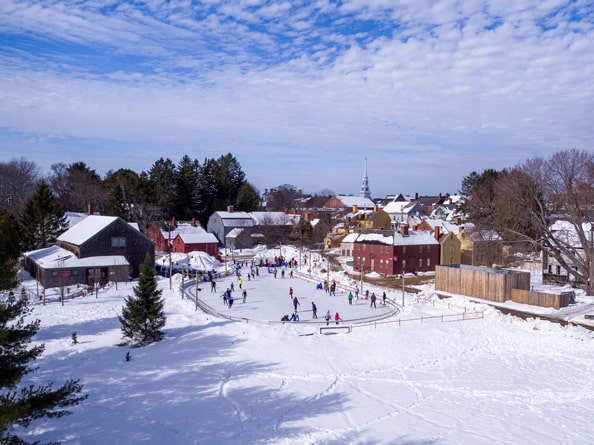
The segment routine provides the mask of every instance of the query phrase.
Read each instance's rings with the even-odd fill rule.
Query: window
[[[112,247],[126,247],[126,238],[124,237],[112,237],[111,242]]]
[[[421,258],[419,260],[419,268],[422,268],[423,266],[423,262]]]
[[[430,258],[427,258],[426,265],[427,263],[427,267],[430,267]]]

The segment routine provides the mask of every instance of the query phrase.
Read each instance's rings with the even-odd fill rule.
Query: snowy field
[[[134,283],[118,284],[93,295],[67,300],[63,306],[55,299],[44,306],[35,301],[33,316],[42,322],[36,340],[47,345],[37,371],[23,380],[59,384],[70,378],[80,379],[90,397],[65,418],[36,422],[25,432],[27,441],[61,441],[65,444],[532,444],[590,444],[594,442],[594,350],[593,333],[581,327],[564,327],[555,323],[503,315],[492,307],[460,297],[438,301],[429,289],[417,296],[406,294],[403,308],[400,293],[387,293],[393,304],[371,308],[366,299],[349,306],[344,287],[358,284],[335,272],[329,277],[340,282],[336,297],[316,289],[322,264],[301,271],[305,278],[275,278],[263,268],[254,280],[242,279],[249,295],[243,304],[236,277],[219,278],[215,294],[206,282],[199,284],[201,300],[224,315],[250,321],[234,321],[196,311],[194,301],[180,298],[181,276],[165,277],[159,277],[167,312],[166,340],[137,350],[117,346],[121,339],[118,317],[125,295],[131,295]],[[325,311],[340,312],[344,326],[353,325],[352,333],[320,334]],[[301,323],[279,323],[281,315],[292,312],[289,286],[300,300]],[[233,281],[235,302],[231,309],[224,306],[220,295]],[[359,326],[354,320],[382,316],[391,311],[392,318]],[[465,308],[468,314],[479,310],[484,317],[453,322]],[[311,319],[311,300],[317,302],[320,325]],[[70,334],[77,331],[79,343],[73,346]],[[127,363],[124,358],[129,350],[133,359]],[[580,301],[590,303],[592,298],[581,296]],[[370,288],[381,296],[381,288]]]

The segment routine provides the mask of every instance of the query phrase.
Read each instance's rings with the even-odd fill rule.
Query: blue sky
[[[365,156],[373,197],[397,193],[456,193],[463,177],[475,170],[510,167],[533,156],[545,156],[567,148],[594,149],[594,7],[590,1],[528,0],[467,1],[379,0],[270,2],[263,0],[196,1],[3,0],[0,7],[0,161],[23,156],[48,172],[52,163],[84,161],[102,175],[110,169],[129,168],[141,173],[162,156],[178,162],[185,153],[201,161],[231,152],[239,160],[248,179],[260,190],[288,183],[311,193],[326,189],[345,194],[359,194]]]

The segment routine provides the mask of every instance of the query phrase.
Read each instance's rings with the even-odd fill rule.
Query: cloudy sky
[[[402,192],[428,194],[458,191],[461,179],[473,170],[508,167],[533,156],[544,156],[568,148],[592,149],[594,145],[594,9],[590,0],[441,0],[390,0],[300,1],[234,0],[218,1],[2,0],[0,8],[0,161],[20,156],[36,162],[46,173],[52,163],[84,161],[102,175],[110,169],[129,168],[141,173],[162,156],[178,162],[185,153],[201,161],[231,152],[239,160],[248,178],[259,190],[288,183],[311,193],[327,188],[337,193],[359,194],[365,156],[373,197]]]

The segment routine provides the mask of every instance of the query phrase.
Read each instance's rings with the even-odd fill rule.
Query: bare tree
[[[0,161],[0,207],[4,207],[8,211],[11,216],[16,217],[21,214],[25,203],[33,194],[40,178],[39,167],[33,162],[27,161],[22,157],[5,163]]]
[[[474,194],[472,187],[469,196],[470,219],[480,227],[497,230],[509,242],[522,242],[544,251],[546,255],[553,258],[579,283],[585,283],[590,294],[594,293],[594,153],[583,150],[570,149],[558,152],[547,159],[537,157],[528,160],[511,169],[499,174],[491,186],[492,198],[487,198],[480,182]],[[559,226],[553,224],[556,220],[565,221],[563,230],[558,230]]]
[[[52,173],[49,179],[51,188],[55,195],[59,206],[62,211],[73,211],[82,212],[86,211],[89,204],[96,210],[101,212],[104,211],[105,195],[100,176],[94,170],[89,168],[84,162],[78,162],[68,165],[61,163],[52,164]]]

